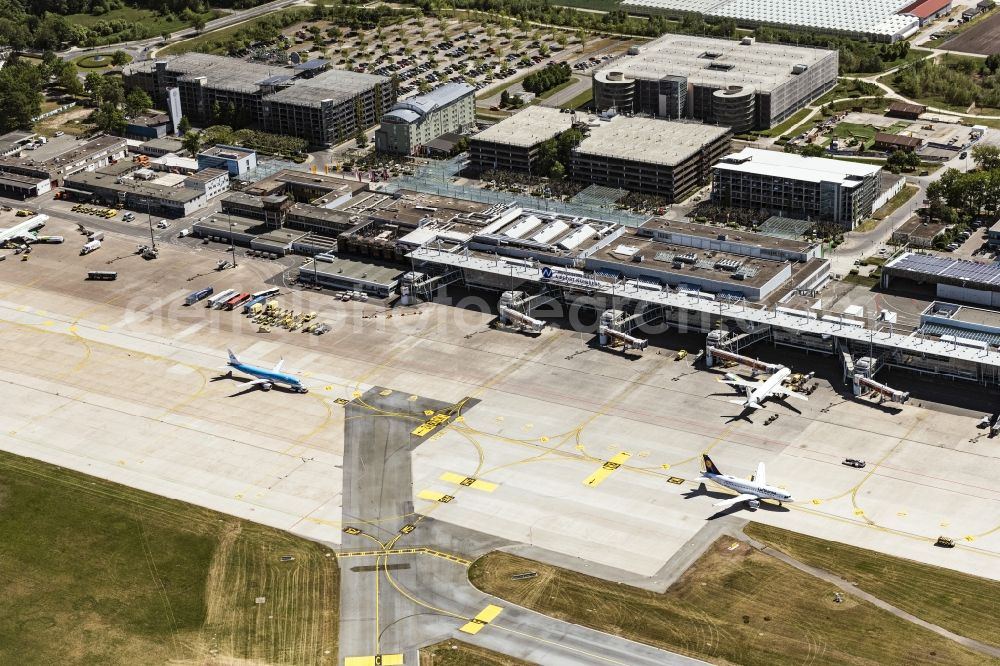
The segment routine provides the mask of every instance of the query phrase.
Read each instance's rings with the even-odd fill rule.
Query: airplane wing
[[[729,376],[725,379],[720,379],[719,381],[728,385],[740,387],[755,388],[759,386],[761,382],[749,382],[733,375],[734,376]]]
[[[273,370],[275,372],[281,372],[281,369],[283,365],[284,359],[282,358],[276,365]]]
[[[760,462],[758,466],[755,474],[753,478],[753,481],[762,485],[766,485],[765,470],[765,466],[764,462]]]
[[[751,500],[758,499],[757,495],[748,494],[744,493],[723,501],[714,504],[713,506],[721,508],[727,508],[741,502]]]
[[[258,378],[246,383],[246,386],[252,386],[273,383],[268,379]]]
[[[776,395],[782,397],[790,397],[798,399],[805,401],[808,401],[808,397],[798,392],[785,389],[776,389],[772,392]]]

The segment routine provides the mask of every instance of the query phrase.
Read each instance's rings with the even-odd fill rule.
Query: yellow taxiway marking
[[[411,432],[414,436],[424,437],[450,418],[450,415],[445,413],[439,413],[432,416],[432,417],[420,425]]]
[[[345,658],[344,666],[403,666],[404,662],[402,654],[388,654],[386,655],[381,655],[354,657],[349,657]]]
[[[348,551],[335,553],[336,558],[365,557],[377,556],[375,557],[398,555],[410,555],[415,554],[428,555],[460,564],[466,567],[471,565],[471,560],[447,553],[427,548],[420,547],[418,548],[403,548],[387,550]]]
[[[500,614],[502,608],[498,606],[490,604],[474,618],[469,622],[460,628],[461,631],[470,634],[476,634]]]
[[[411,395],[407,398],[409,402],[410,401],[415,401],[419,398],[418,397],[417,395]]]
[[[352,397],[354,398],[358,398],[362,396],[363,395],[362,392],[358,391],[353,391],[352,393]]]
[[[616,470],[630,458],[631,454],[624,452],[620,452],[602,465],[602,467],[584,480],[583,484],[591,487],[599,485],[604,480],[614,471]]]
[[[380,394],[378,395],[385,397],[390,395],[394,392],[390,389],[384,389],[378,393]]]
[[[439,478],[444,481],[479,490],[486,492],[493,492],[498,486],[494,483],[480,480],[472,477],[468,477],[458,474],[449,472],[445,472]]]
[[[434,501],[442,503],[448,503],[455,499],[453,496],[431,490],[423,490],[418,494],[418,498],[430,501]]]

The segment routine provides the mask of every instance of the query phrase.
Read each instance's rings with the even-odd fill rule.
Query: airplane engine
[[[303,394],[308,393],[308,389],[304,387],[300,387],[298,390],[299,393]]]
[[[752,499],[747,501],[747,505],[749,509],[754,510],[758,509],[760,505],[760,501],[756,499]]]
[[[262,385],[261,383],[261,388],[263,391],[267,391],[271,390],[272,386],[270,383],[263,383]]]

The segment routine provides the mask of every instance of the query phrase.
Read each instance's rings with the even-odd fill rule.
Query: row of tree
[[[949,168],[939,179],[928,186],[929,214],[932,218],[951,224],[970,221],[977,216],[984,214],[995,215],[1000,214],[1000,148],[984,144],[973,147],[972,156],[978,167],[975,171],[963,172]]]
[[[949,105],[966,107],[973,103],[985,107],[1000,108],[1000,73],[996,73],[1000,65],[1000,56],[981,60],[969,58],[948,59],[942,62],[922,60],[897,72],[892,79],[893,87],[903,95],[912,98],[939,98]]]
[[[529,75],[522,81],[522,86],[526,91],[538,94],[542,93],[566,82],[570,80],[572,70],[566,62],[549,64],[544,68]]]

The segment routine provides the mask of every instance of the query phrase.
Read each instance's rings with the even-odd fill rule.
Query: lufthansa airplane
[[[269,370],[243,363],[231,350],[227,350],[229,357],[230,376],[233,369],[255,378],[247,384],[251,386],[258,386],[265,391],[270,390],[274,384],[283,384],[300,393],[307,393],[308,389],[302,385],[299,379],[292,375],[281,372],[283,359],[277,363],[273,370]]]
[[[716,503],[716,507],[727,508],[740,502],[746,502],[749,509],[758,509],[761,500],[774,500],[778,502],[779,506],[785,502],[793,503],[794,499],[788,492],[766,484],[765,467],[763,462],[759,463],[756,473],[749,481],[729,475],[722,474],[707,454],[703,454],[705,470],[702,475],[694,480],[702,483],[710,481],[738,493],[735,497]]]

